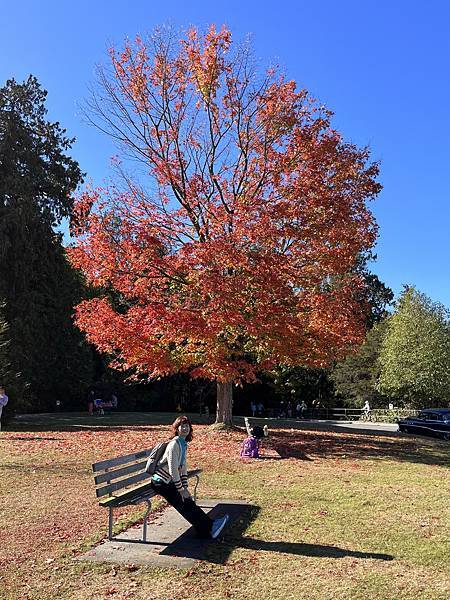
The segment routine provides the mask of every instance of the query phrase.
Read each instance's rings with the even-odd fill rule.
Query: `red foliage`
[[[377,228],[365,202],[379,192],[377,165],[368,163],[368,151],[344,142],[330,124],[331,113],[315,103],[304,90],[272,71],[258,79],[244,50],[233,51],[230,31],[211,28],[205,36],[192,29],[176,48],[171,41],[160,38],[146,44],[140,39],[120,51],[110,50],[115,78],[102,80],[110,102],[96,108],[106,122],[115,120],[107,106],[120,107],[120,119],[114,123],[116,136],[144,163],[158,190],[150,196],[128,178],[128,192],[115,187],[85,191],[77,201],[73,232],[78,241],[69,254],[74,265],[82,270],[89,283],[114,294],[82,302],[75,313],[78,325],[99,349],[116,357],[114,366],[152,377],[188,370],[192,376],[227,381],[254,381],[257,371],[282,363],[320,366],[343,355],[363,338],[363,309],[355,298],[362,281],[349,275],[358,254],[373,246]]]

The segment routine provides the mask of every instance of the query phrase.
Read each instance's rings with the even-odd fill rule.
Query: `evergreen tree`
[[[338,362],[331,372],[331,376],[337,395],[342,398],[345,405],[352,407],[361,407],[367,399],[372,406],[387,404],[386,399],[376,388],[380,372],[379,359],[380,349],[386,329],[386,321],[382,321],[367,332],[366,340],[354,354],[350,354],[342,361]]]
[[[375,261],[377,256],[369,252],[359,254],[353,272],[361,276],[364,282],[364,286],[359,291],[359,298],[360,302],[363,306],[366,317],[366,326],[369,331],[375,324],[380,322],[388,316],[388,309],[392,304],[394,297],[394,292],[380,280],[377,275],[371,272],[367,263]]]
[[[8,325],[4,315],[5,303],[0,301],[0,385],[6,385],[10,379],[11,370],[10,372],[9,349]]]
[[[83,177],[78,164],[66,154],[74,140],[67,138],[59,123],[50,123],[46,118],[45,100],[47,95],[35,78],[30,76],[23,84],[10,79],[0,91],[0,296],[6,299],[5,317],[9,324],[10,345],[9,352],[13,371],[19,374],[17,379],[18,409],[23,410],[41,410],[51,408],[57,398],[69,405],[75,401],[90,378],[91,353],[72,323],[73,306],[82,298],[82,283],[66,259],[61,234],[55,233],[54,227],[71,214],[73,192]]]
[[[305,366],[281,366],[272,373],[274,393],[278,399],[287,402],[291,401],[295,405],[299,401],[304,400],[309,407],[318,408],[322,408],[332,406],[334,402],[333,393],[333,385],[329,377],[328,370],[317,368],[309,368]]]
[[[400,400],[410,407],[418,407],[442,405],[448,405],[450,393],[450,346],[448,326],[448,312],[443,305],[434,302],[424,294],[419,292],[413,287],[406,286],[398,301],[394,315],[388,319],[387,332],[380,351],[380,364],[381,368],[378,386],[379,391]]]

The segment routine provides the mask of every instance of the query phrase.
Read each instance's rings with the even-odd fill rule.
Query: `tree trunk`
[[[232,382],[220,383],[222,382],[217,382],[217,400],[216,423],[222,423],[226,425],[232,425],[233,391]]]

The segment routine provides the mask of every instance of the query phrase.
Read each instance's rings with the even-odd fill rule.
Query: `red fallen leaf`
[[[128,572],[132,572],[137,571],[139,567],[138,566],[134,564],[129,564],[131,565],[126,565],[126,568]]]
[[[109,596],[113,595],[117,593],[117,588],[114,587],[110,587],[106,589],[105,592],[106,595]]]
[[[184,578],[187,578],[193,576],[195,572],[195,568],[193,568],[189,570],[184,576]]]

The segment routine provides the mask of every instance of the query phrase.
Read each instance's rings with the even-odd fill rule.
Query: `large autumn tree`
[[[110,51],[111,67],[99,71],[99,86],[90,103],[90,119],[118,141],[122,159],[130,158],[143,167],[148,183],[119,163],[124,185],[86,191],[79,199],[72,233],[78,238],[71,255],[74,264],[82,269],[90,283],[105,291],[105,296],[84,302],[77,308],[77,323],[100,350],[114,357],[114,365],[148,378],[158,378],[177,372],[217,381],[217,422],[231,423],[233,382],[254,381],[259,371],[281,363],[319,367],[342,356],[364,338],[363,310],[356,297],[363,278],[351,273],[358,255],[373,246],[377,229],[365,202],[379,192],[377,165],[369,163],[369,152],[346,142],[330,124],[331,113],[273,68],[260,75],[247,45],[232,45],[230,31],[212,26],[205,35],[192,28],[181,41],[166,31]]]

